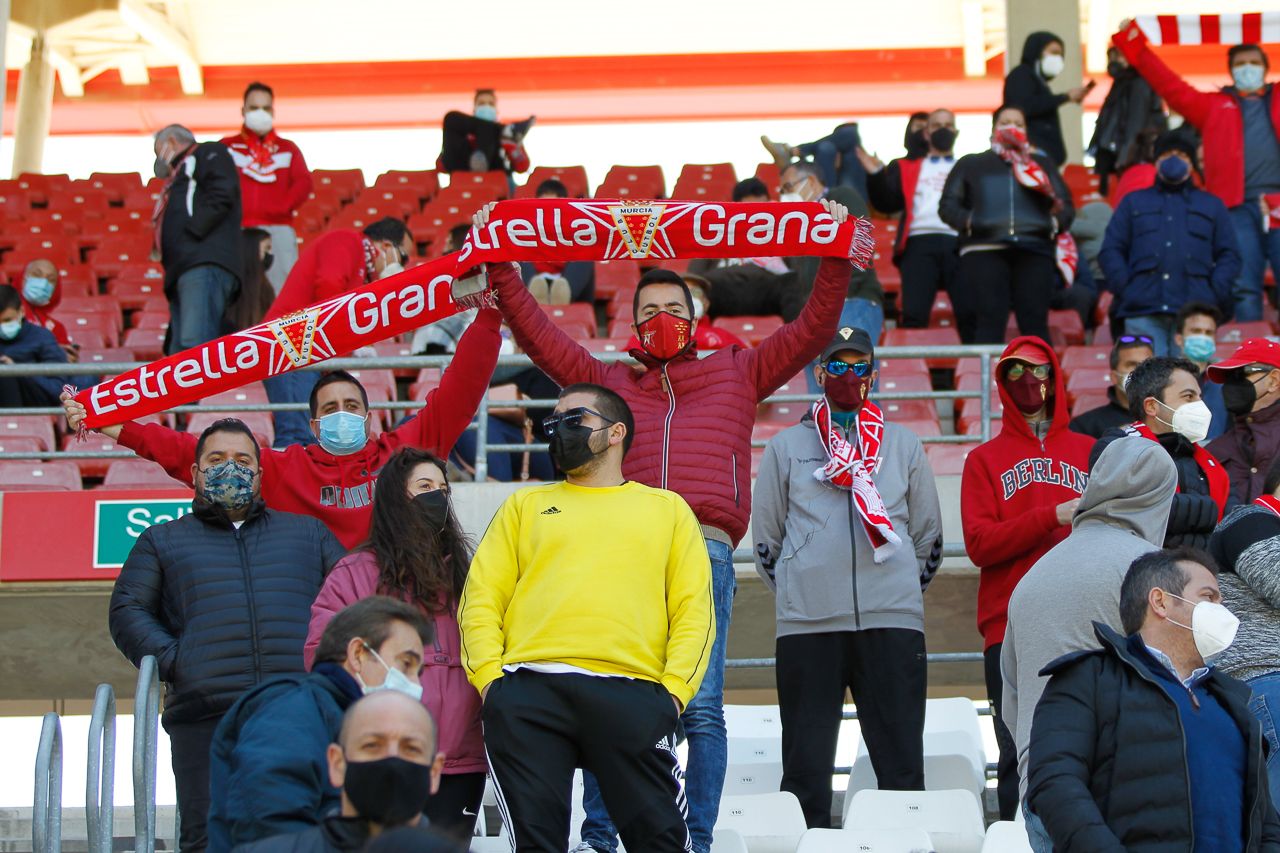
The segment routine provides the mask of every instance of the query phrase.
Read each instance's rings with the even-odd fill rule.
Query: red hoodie
[[[372,436],[359,452],[337,457],[317,445],[294,445],[282,450],[264,450],[261,459],[263,500],[273,509],[314,516],[324,522],[344,546],[351,549],[366,539],[371,519],[373,484],[383,463],[401,446],[421,447],[445,458],[472,419],[492,375],[500,347],[500,315],[496,309],[482,310],[460,340],[455,356],[437,388],[428,394],[423,408],[412,419],[392,431]],[[198,435],[177,432],[161,425],[125,423],[117,443],[163,466],[170,476],[190,485]]]
[[[242,127],[241,132],[220,140],[228,149],[240,175],[242,215],[242,226],[246,228],[264,225],[292,225],[294,211],[306,201],[312,189],[312,177],[301,152],[294,142],[278,137],[273,130],[260,139],[264,156],[260,162],[249,142],[259,140],[251,131]]]
[[[334,297],[367,283],[367,277],[363,246],[364,236],[356,231],[343,229],[330,231],[307,243],[287,277],[278,295],[263,319],[272,320]]]
[[[1001,433],[969,453],[964,466],[961,488],[962,529],[969,559],[980,569],[977,618],[985,649],[1004,640],[1009,599],[1017,584],[1034,563],[1069,534],[1070,526],[1057,523],[1056,505],[1082,496],[1088,477],[1088,458],[1094,439],[1068,430],[1069,415],[1064,378],[1053,349],[1037,336],[1016,337],[1004,351],[1006,355],[1022,344],[1034,344],[1045,351],[1054,374],[1053,415],[1045,441],[1039,440],[1011,399],[1003,383],[998,383],[1004,412]]]

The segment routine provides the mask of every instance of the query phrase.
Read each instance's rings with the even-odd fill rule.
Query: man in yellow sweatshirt
[[[593,772],[628,850],[691,851],[682,771],[674,751],[678,714],[695,694],[705,672],[715,635],[709,558],[698,521],[679,494],[624,480],[621,463],[633,437],[634,419],[621,396],[599,385],[567,386],[543,426],[566,482],[527,488],[512,495],[496,513],[474,556],[459,608],[463,662],[471,682],[484,696],[483,718],[486,747],[503,815],[517,851],[565,851],[570,828],[572,775],[577,766]]]

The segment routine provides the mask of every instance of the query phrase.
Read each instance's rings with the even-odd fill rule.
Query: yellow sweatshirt
[[[559,662],[601,674],[625,676],[659,682],[685,706],[693,697],[704,675],[715,635],[710,564],[701,530],[693,512],[678,494],[630,482],[614,487],[590,488],[563,482],[523,489],[509,497],[497,512],[475,553],[459,607],[463,666],[477,691],[501,676],[504,665],[533,662]]]

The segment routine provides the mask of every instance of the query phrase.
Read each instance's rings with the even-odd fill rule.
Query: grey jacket
[[[1160,548],[1164,540],[1172,500],[1177,484],[1177,473],[1170,455],[1157,443],[1134,435],[1113,440],[1096,460],[1072,523],[1072,533],[1038,560],[1018,584],[1011,597],[1001,659],[1003,686],[1002,716],[1016,742],[1022,796],[1026,793],[1029,746],[1033,713],[1048,680],[1039,674],[1046,665],[1067,653],[1100,648],[1092,623],[1096,621],[1120,629],[1120,586],[1129,567],[1137,557]]]
[[[766,447],[754,491],[752,523],[757,571],[776,596],[777,636],[877,628],[924,630],[923,591],[940,565],[942,542],[941,510],[933,475],[918,437],[905,427],[886,422],[881,449],[881,462],[873,477],[901,545],[881,564],[874,563],[873,550],[854,505],[851,492],[817,480],[813,473],[828,460],[808,413],[800,423],[776,435]]]
[[[1224,605],[1242,621],[1232,644],[1214,663],[1217,668],[1237,679],[1246,680],[1280,672],[1280,519],[1269,509],[1252,503],[1236,509],[1223,520],[1211,539],[1210,550],[1222,569],[1218,579]]]

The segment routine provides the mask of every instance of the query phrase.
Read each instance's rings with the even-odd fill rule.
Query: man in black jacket
[[[1154,355],[1152,340],[1146,336],[1134,335],[1122,335],[1115,342],[1109,357],[1111,385],[1107,389],[1108,403],[1082,413],[1070,420],[1069,429],[1099,439],[1110,430],[1122,427],[1132,422],[1125,385],[1129,375],[1137,366]]]
[[[1003,103],[1021,108],[1027,118],[1027,134],[1032,145],[1039,149],[1059,168],[1066,163],[1066,149],[1059,116],[1059,107],[1068,102],[1080,104],[1093,87],[1093,83],[1071,89],[1065,94],[1054,94],[1049,87],[1049,81],[1061,74],[1065,66],[1063,40],[1051,32],[1040,31],[1029,34],[1025,40],[1020,63],[1010,71],[1004,82]]]
[[[167,179],[161,199],[154,214],[157,239],[165,274],[165,292],[170,304],[171,319],[166,339],[166,352],[172,354],[219,337],[223,332],[222,319],[226,306],[237,293],[242,266],[241,209],[239,173],[227,148],[218,142],[197,143],[189,130],[179,125],[170,125],[157,133],[154,142],[156,176]]]
[[[192,473],[196,492],[191,514],[143,530],[117,578],[110,603],[109,628],[117,648],[137,666],[148,654],[156,657],[160,678],[167,684],[163,723],[169,735],[181,823],[181,848],[184,852],[205,850],[210,774],[210,745],[220,718],[243,693],[271,676],[304,672],[302,653],[312,604],[329,569],[345,551],[320,520],[267,509],[260,497],[259,449],[250,430],[240,421],[228,418],[214,423],[199,437]]]
[[[1198,443],[1205,438],[1212,416],[1203,402],[1195,366],[1187,360],[1153,356],[1136,366],[1129,375],[1126,390],[1132,424],[1109,430],[1095,444],[1090,454],[1090,469],[1110,442],[1125,435],[1138,435],[1157,442],[1170,454],[1178,473],[1178,492],[1174,495],[1164,542],[1165,547],[1187,546],[1205,548],[1215,527],[1225,513],[1237,503],[1229,498],[1229,483],[1226,471],[1215,457]]]
[[[1140,161],[1142,132],[1163,133],[1167,128],[1168,118],[1163,109],[1163,101],[1128,62],[1118,48],[1109,47],[1107,71],[1113,81],[1097,117],[1094,134],[1087,149],[1095,158],[1094,172],[1100,178],[1099,195],[1108,196],[1111,175],[1120,176],[1128,167]]]
[[[1096,621],[1093,625],[1102,649],[1063,656],[1042,671],[1051,677],[1036,710],[1031,733],[1028,796],[1030,834],[1035,838],[1042,822],[1056,853],[1109,853],[1155,851],[1275,851],[1280,845],[1280,824],[1268,792],[1261,728],[1249,708],[1250,688],[1212,667],[1212,658],[1230,645],[1238,623],[1221,602],[1213,559],[1191,549],[1152,552],[1135,560],[1122,583],[1120,610],[1125,637]]]

